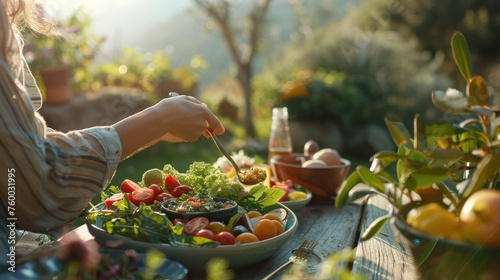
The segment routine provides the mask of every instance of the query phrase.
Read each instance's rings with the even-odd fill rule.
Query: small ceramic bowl
[[[164,201],[161,206],[161,211],[166,214],[169,220],[173,221],[177,219],[189,220],[196,217],[206,217],[210,221],[219,221],[223,222],[227,224],[233,215],[234,216],[238,211],[238,206],[236,202],[225,199],[217,198],[213,198],[217,202],[229,202],[233,206],[219,210],[208,212],[187,212],[181,213],[170,209],[169,205],[175,202],[176,198]]]
[[[294,212],[296,212],[298,211],[305,206],[311,201],[312,197],[312,193],[308,190],[302,187],[301,186],[298,190],[296,186],[292,191],[292,192],[295,191],[300,190],[306,193],[306,195],[307,195],[305,199],[292,201],[288,200],[284,201],[281,201],[282,204],[286,206],[291,210]]]
[[[293,182],[306,188],[313,194],[313,199],[325,200],[330,199],[336,196],[338,191],[349,172],[351,164],[349,160],[342,158],[342,164],[340,165],[321,167],[302,167],[302,161],[304,154],[295,154],[284,156],[276,156],[271,159],[271,164],[274,176],[279,180],[285,180],[289,179]]]

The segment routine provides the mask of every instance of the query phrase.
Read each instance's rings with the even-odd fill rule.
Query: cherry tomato
[[[196,198],[192,197],[191,197],[187,199],[187,201],[191,201],[192,202],[196,201]]]
[[[207,238],[211,240],[215,240],[215,233],[208,229],[200,229],[195,235],[195,236]]]
[[[172,197],[174,196],[169,193],[164,192],[159,194],[158,193],[155,197],[155,200],[161,202],[165,202],[163,201],[167,199],[174,198]]]
[[[125,179],[122,183],[120,188],[123,193],[131,193],[137,189],[141,188],[140,187],[139,184],[138,184],[131,180],[127,179]]]
[[[108,208],[110,208],[114,203],[123,199],[123,193],[117,193],[113,195],[112,196],[107,198],[104,202],[105,206]]]
[[[194,209],[199,209],[202,205],[202,203],[200,202],[194,202],[193,201],[192,206]]]
[[[165,184],[164,184],[166,189],[171,193],[173,193],[173,190],[177,187],[181,185],[177,179],[171,174],[167,174],[166,178],[165,179]]]
[[[155,195],[155,196],[164,192],[161,186],[160,186],[156,184],[151,184],[148,188],[153,190]]]
[[[236,240],[235,236],[231,234],[231,233],[227,231],[223,231],[215,235],[215,239],[214,240],[218,242],[222,245],[231,245],[235,244]]]
[[[207,229],[209,224],[209,220],[205,217],[195,217],[187,222],[184,227],[184,233],[192,236],[202,229]]]
[[[139,206],[141,202],[145,203],[147,205],[151,205],[153,202],[155,198],[154,192],[152,189],[144,188],[140,188],[138,189],[137,189],[132,192],[131,201],[134,205]]]
[[[174,219],[173,223],[174,227],[177,223],[182,223],[180,224],[184,225],[188,222],[186,220],[177,218],[175,219]]]
[[[228,230],[227,226],[223,223],[218,221],[211,221],[208,228],[216,234],[223,231],[228,231]]]
[[[177,187],[170,193],[175,197],[179,197],[183,194],[186,193],[188,193],[193,190],[192,189],[190,186],[185,185],[181,185]]]

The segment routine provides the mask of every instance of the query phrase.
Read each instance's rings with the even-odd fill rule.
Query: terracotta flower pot
[[[422,279],[496,279],[500,273],[500,248],[495,248],[483,247],[475,245],[441,238],[429,235],[413,228],[406,223],[400,216],[394,216],[391,221],[392,226],[396,229],[406,246],[410,249]]]
[[[49,103],[64,103],[68,101],[72,98],[73,94],[69,81],[70,73],[70,67],[63,66],[61,67],[45,69],[41,70],[40,73],[45,89],[45,98],[44,102]]]

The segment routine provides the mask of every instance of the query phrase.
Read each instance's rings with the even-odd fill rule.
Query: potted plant
[[[81,8],[73,13],[67,20],[61,20],[56,22],[56,34],[52,36],[48,36],[36,34],[29,30],[24,33],[26,44],[23,50],[26,59],[31,70],[39,82],[45,97],[46,103],[62,103],[68,101],[73,96],[73,89],[88,89],[91,79],[88,74],[90,70],[90,66],[97,52],[98,52],[105,38],[96,36],[91,30],[91,23],[90,16]]]
[[[455,89],[432,92],[432,99],[436,107],[454,117],[449,122],[426,124],[417,113],[414,119],[413,137],[403,124],[386,119],[386,125],[397,147],[397,151],[381,151],[372,156],[372,168],[360,166],[347,178],[337,196],[335,206],[340,207],[367,195],[383,195],[393,207],[394,211],[375,220],[360,239],[367,240],[377,235],[389,220],[411,250],[423,279],[467,279],[498,275],[500,259],[500,194],[498,183],[500,179],[500,119],[490,107],[489,87],[481,76],[472,76],[470,56],[466,38],[459,32],[455,32],[451,40],[451,46],[454,60],[466,82],[466,95]],[[359,182],[368,185],[369,189],[359,187]]]
[[[97,71],[96,77],[100,80],[102,86],[114,86],[136,88],[141,90],[148,94],[151,99],[156,100],[168,97],[169,92],[178,92],[187,95],[195,95],[198,79],[199,72],[206,67],[206,61],[197,55],[192,58],[189,65],[174,67],[171,63],[171,57],[167,55],[164,51],[159,50],[152,53],[143,53],[133,48],[129,47],[124,49],[123,55],[111,63],[100,65]]]

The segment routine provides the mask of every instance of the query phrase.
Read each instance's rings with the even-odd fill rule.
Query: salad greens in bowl
[[[87,216],[87,227],[96,240],[103,248],[114,249],[132,248],[140,252],[150,248],[154,248],[165,253],[171,259],[181,263],[191,270],[199,271],[204,269],[205,263],[213,257],[222,257],[228,260],[231,268],[241,267],[262,260],[275,254],[297,229],[297,218],[289,208],[278,202],[285,192],[281,189],[257,185],[246,193],[241,185],[228,178],[224,172],[208,163],[194,162],[184,174],[169,165],[165,165],[163,169],[153,169],[145,172],[141,181],[124,180],[121,186],[110,186],[102,196],[102,202],[92,207]],[[189,207],[202,209],[202,205],[194,204],[215,199],[222,201],[222,208],[227,207],[232,211],[230,217],[207,219],[206,214],[197,217],[183,216],[177,218],[169,216],[167,206],[173,201],[183,206],[186,214]],[[248,212],[258,212],[265,216],[274,215],[279,223],[260,223],[260,219],[249,219]],[[263,236],[262,232],[275,232],[269,236]],[[205,210],[219,211],[208,205]]]

